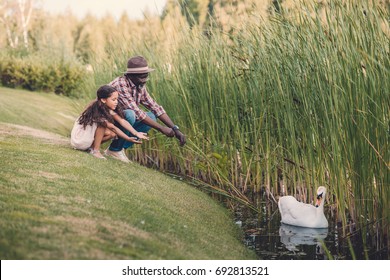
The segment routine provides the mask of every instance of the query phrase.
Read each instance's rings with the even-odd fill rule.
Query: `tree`
[[[8,42],[11,48],[17,48],[19,44],[19,38],[22,36],[25,48],[29,48],[28,35],[28,27],[31,19],[33,8],[34,0],[0,0],[0,22],[4,25]]]

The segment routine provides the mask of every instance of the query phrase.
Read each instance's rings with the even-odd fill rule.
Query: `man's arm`
[[[180,132],[179,128],[175,125],[165,111],[163,107],[156,103],[151,97],[146,89],[144,89],[142,97],[141,102],[144,106],[152,111],[166,126],[162,126],[148,117],[144,118],[142,121],[146,124],[158,130],[164,134],[169,137],[176,137],[180,141],[180,145],[183,146],[186,142],[184,134]]]
[[[158,117],[166,126],[161,125],[155,121],[153,121],[150,117],[146,116],[147,117],[141,121],[150,127],[154,128],[164,134],[168,137],[173,137],[175,136],[180,142],[181,146],[185,145],[186,141],[185,135],[178,129],[173,129],[174,125],[174,124],[170,118],[166,113],[164,113]]]
[[[159,118],[163,123],[173,131],[173,136],[175,136],[179,141],[181,146],[184,146],[186,142],[186,140],[185,136],[173,122],[167,114],[166,113],[161,115],[160,114]],[[171,135],[170,137],[172,137]]]

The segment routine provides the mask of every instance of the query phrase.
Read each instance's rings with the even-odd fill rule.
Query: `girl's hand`
[[[139,139],[148,140],[149,140],[149,136],[148,138],[147,133],[139,132],[135,135],[135,136],[139,138]]]
[[[136,144],[142,144],[142,141],[140,140],[136,137],[129,137],[128,141]]]

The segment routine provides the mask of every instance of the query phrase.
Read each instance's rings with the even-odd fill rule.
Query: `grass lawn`
[[[63,136],[70,136],[70,130],[76,117],[83,109],[87,103],[86,101],[80,101],[53,94],[18,90],[0,87],[0,122],[16,124],[44,130],[57,133]]]
[[[240,240],[240,231],[233,222],[231,213],[204,193],[182,182],[153,170],[148,169],[135,163],[127,164],[111,159],[105,161],[94,158],[86,153],[74,150],[70,146],[66,137],[78,112],[83,106],[76,105],[72,100],[52,95],[0,88],[0,259],[7,259],[255,259],[255,254],[247,249]]]

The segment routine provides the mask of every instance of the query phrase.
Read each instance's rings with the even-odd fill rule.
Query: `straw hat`
[[[149,69],[147,62],[145,58],[141,56],[136,56],[131,58],[130,58],[127,63],[127,72],[126,70],[125,74],[143,74],[151,72],[155,70],[156,69],[150,68]]]

